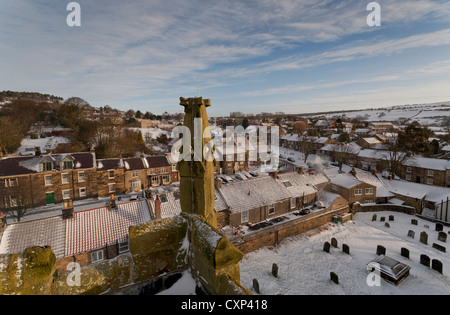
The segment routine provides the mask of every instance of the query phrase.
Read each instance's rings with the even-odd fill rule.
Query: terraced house
[[[166,156],[143,156],[136,158],[125,158],[96,160],[95,151],[90,152],[40,155],[38,150],[35,156],[6,158],[0,160],[0,208],[5,209],[18,207],[26,204],[34,207],[49,204],[60,203],[66,200],[76,200],[88,198],[96,198],[100,196],[107,196],[112,193],[119,194],[139,191],[146,188],[169,184],[178,181],[178,173],[175,166],[170,163]]]

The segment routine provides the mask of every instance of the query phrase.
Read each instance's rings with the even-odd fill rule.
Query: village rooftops
[[[330,180],[330,183],[336,185],[349,189],[361,184],[362,182],[351,175],[345,174],[339,174]]]

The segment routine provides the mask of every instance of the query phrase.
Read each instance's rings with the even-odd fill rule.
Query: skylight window
[[[290,188],[288,187],[292,187],[292,184],[288,181],[282,183],[286,186],[284,187]]]

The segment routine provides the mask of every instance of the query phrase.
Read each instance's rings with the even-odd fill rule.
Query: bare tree
[[[396,136],[388,137],[387,146],[387,154],[386,158],[389,163],[389,171],[394,175],[399,175],[400,170],[402,165],[407,162],[412,156],[411,151],[405,150],[404,145],[401,144]]]
[[[7,203],[8,207],[4,212],[8,213],[18,221],[16,222],[20,222],[23,217],[33,208],[31,191],[27,187],[19,186],[11,187],[8,191],[9,195],[5,196]]]
[[[336,143],[338,144],[333,144],[331,147],[331,155],[334,160],[338,163],[339,171],[342,172],[342,168],[344,164],[348,163],[352,155],[357,154],[356,149],[353,145],[345,143]]]
[[[314,150],[315,143],[316,137],[300,136],[299,139],[299,149],[304,155],[304,163],[306,163],[308,157]]]

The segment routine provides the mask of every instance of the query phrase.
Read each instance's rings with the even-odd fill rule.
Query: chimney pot
[[[116,207],[116,201],[114,195],[115,194],[111,194],[109,203],[110,205],[110,209],[115,209]]]
[[[41,150],[39,146],[35,147],[35,156],[41,156]]]
[[[67,200],[63,202],[64,207],[62,210],[62,214],[63,220],[69,219],[73,218],[74,212],[74,210],[72,200]]]

